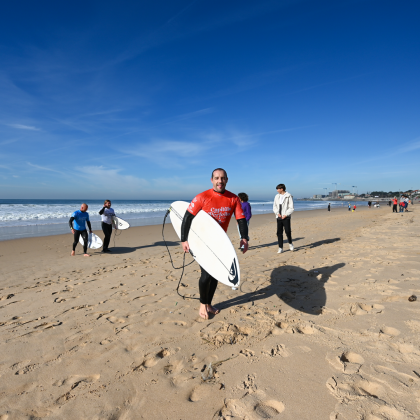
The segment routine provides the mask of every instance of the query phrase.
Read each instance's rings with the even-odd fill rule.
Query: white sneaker
[[[283,249],[281,248],[279,248],[277,253],[282,253],[283,251]]]
[[[290,244],[289,247],[290,251],[294,251],[294,248],[293,244]]]

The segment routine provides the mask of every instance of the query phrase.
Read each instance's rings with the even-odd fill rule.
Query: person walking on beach
[[[356,211],[356,207],[357,209],[356,204],[354,204],[353,209],[353,211]]]
[[[89,214],[87,213],[88,207],[87,203],[82,203],[80,210],[75,211],[72,215],[69,221],[69,225],[72,232],[74,236],[73,249],[70,256],[74,256],[76,247],[79,241],[80,235],[83,239],[84,245],[83,243],[84,257],[91,257],[87,252],[88,238],[88,234],[86,228],[86,223],[89,229],[89,233],[93,233],[92,232],[91,224],[89,218]]]
[[[248,227],[248,233],[249,231],[249,226],[250,218],[252,217],[251,206],[248,201],[249,199],[247,194],[245,193],[239,193],[238,196],[240,200],[243,212],[245,216]],[[238,228],[239,236],[241,239],[241,234],[239,229],[239,225],[238,223]],[[247,240],[249,243],[249,237],[248,235]]]
[[[394,212],[398,213],[397,208],[398,201],[396,196],[395,198],[394,196],[393,201],[393,212]]]
[[[409,199],[406,195],[404,198],[405,207],[404,205],[405,208],[405,212],[408,212],[408,209]]]
[[[331,205],[329,202],[328,207],[328,212],[332,211],[331,210]]]
[[[118,228],[117,224],[114,224],[112,217],[115,216],[115,212],[111,207],[111,200],[105,200],[103,208],[98,212],[101,216],[102,222],[101,224],[104,235],[103,248],[102,253],[112,252],[108,249],[112,233],[113,224],[116,230]]]
[[[348,211],[351,211],[351,206],[349,202],[348,205]]]
[[[290,251],[294,251],[294,247],[292,242],[291,229],[291,215],[294,211],[294,207],[293,198],[290,193],[286,192],[286,188],[285,184],[279,184],[276,188],[278,194],[275,196],[273,206],[273,211],[276,216],[277,220],[277,232],[278,242],[279,246],[278,253],[283,253],[283,230],[285,231],[289,244]]]
[[[184,252],[187,253],[190,251],[188,240],[188,236],[192,221],[199,211],[203,210],[216,220],[226,233],[232,215],[235,215],[241,235],[240,246],[244,254],[248,249],[248,227],[246,218],[243,212],[240,200],[236,195],[226,190],[226,185],[228,181],[228,177],[226,171],[221,168],[217,168],[212,172],[211,181],[213,185],[212,188],[197,195],[190,204],[184,216],[181,227],[181,241]],[[210,313],[215,315],[220,312],[216,307],[212,306],[212,300],[218,284],[218,280],[214,278],[201,267],[201,276],[199,280],[200,305],[199,314],[203,319],[208,319]]]
[[[372,203],[371,201],[368,201],[368,207],[370,210]]]

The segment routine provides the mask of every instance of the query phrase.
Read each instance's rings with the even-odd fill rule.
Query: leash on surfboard
[[[184,268],[190,265],[195,261],[193,260],[185,266],[185,258],[186,254],[184,252],[183,258],[183,262],[182,266],[178,267],[175,267],[170,251],[164,236],[164,231],[166,219],[169,214],[171,210],[169,209],[168,209],[164,217],[162,228],[162,237],[169,255],[170,261],[172,265],[172,266],[175,270],[182,269],[181,275],[176,289],[177,294],[184,299],[194,299],[199,300],[199,298],[193,297],[189,297],[180,294],[179,289],[184,273]]]

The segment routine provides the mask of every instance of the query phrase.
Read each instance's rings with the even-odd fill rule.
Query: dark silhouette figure
[[[249,302],[267,299],[275,295],[283,302],[290,307],[302,312],[313,315],[319,315],[322,307],[326,304],[327,298],[324,285],[335,271],[344,266],[344,262],[331,266],[327,266],[310,270],[306,270],[297,266],[288,265],[277,268],[272,271],[270,281],[271,284],[261,288],[253,291],[220,303],[217,305],[220,309],[224,309]],[[241,291],[246,287],[248,290],[254,286],[251,282],[243,282],[240,287]]]

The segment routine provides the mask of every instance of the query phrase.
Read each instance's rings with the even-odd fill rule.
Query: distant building
[[[344,195],[346,195],[350,193],[350,191],[346,190],[335,190],[331,192],[329,192],[328,196],[331,197],[344,197]]]
[[[314,195],[313,198],[315,199],[319,199],[325,197],[322,195]]]
[[[355,198],[355,196],[353,195],[345,195],[343,198],[347,200],[351,200]]]

